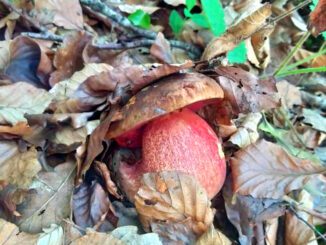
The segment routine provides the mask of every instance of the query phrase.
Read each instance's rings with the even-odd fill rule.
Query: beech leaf
[[[27,83],[21,82],[9,85],[2,86],[0,90],[0,124],[8,124],[14,125],[19,122],[28,122],[24,116],[26,114],[39,114],[43,113],[48,106],[52,100],[52,96],[45,90],[37,88]]]
[[[281,198],[288,193],[294,190],[302,189],[307,182],[314,178],[322,177],[322,174],[326,172],[326,168],[320,165],[315,164],[310,161],[297,158],[291,156],[281,147],[276,144],[262,140],[261,140],[235,153],[235,156],[231,159],[231,163],[233,182],[233,187],[234,191],[242,195],[251,195],[256,198]]]
[[[155,173],[148,173],[143,175],[141,186],[135,196],[135,203],[136,209],[139,214],[144,227],[148,229],[150,226],[151,222],[160,221],[180,223],[185,221],[188,219],[191,221],[190,226],[193,231],[198,234],[201,234],[207,230],[212,223],[214,213],[212,209],[210,208],[211,204],[206,192],[194,178],[183,173],[167,171]]]

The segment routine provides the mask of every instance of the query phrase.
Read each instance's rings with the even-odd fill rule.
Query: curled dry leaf
[[[230,137],[229,141],[236,145],[237,145],[241,148],[243,148],[249,145],[254,143],[258,140],[259,136],[259,134],[257,131],[257,127],[262,117],[263,116],[259,113],[250,113],[245,116],[237,120],[237,123],[241,123],[238,126],[237,131]]]
[[[46,77],[39,76],[38,72],[40,67],[42,67],[43,72],[46,71],[45,67],[50,66],[48,58],[44,53],[42,56],[42,52],[40,46],[36,42],[29,38],[20,36],[10,42],[9,53],[5,60],[4,64],[0,66],[1,72],[4,76],[8,78],[13,82],[19,82],[24,81],[38,87],[47,89],[49,86],[45,78]],[[45,76],[47,74],[42,74]],[[3,50],[6,52],[6,49]]]
[[[226,33],[221,36],[214,39],[209,43],[205,49],[201,59],[204,60],[210,60],[235,48],[241,41],[246,39],[255,33],[264,25],[267,18],[271,16],[272,13],[270,4],[266,4],[242,20],[237,24],[229,28]]]
[[[101,233],[89,230],[87,231],[86,235],[72,242],[71,245],[98,244],[112,244],[116,245],[137,244],[145,244],[158,245],[162,245],[162,244],[157,234],[153,233],[147,233],[139,236],[137,227],[133,226],[125,226],[117,228],[109,233]]]
[[[316,37],[319,33],[320,33],[326,30],[326,24],[325,26],[326,20],[326,14],[325,16],[326,8],[326,1],[324,0],[319,0],[317,5],[315,9],[310,13],[309,24],[310,28]]]
[[[167,171],[143,174],[142,184],[135,196],[135,203],[136,209],[140,216],[141,221],[145,229],[149,229],[151,223],[161,221],[165,222],[180,223],[190,220],[190,229],[198,235],[199,235],[206,231],[212,223],[214,214],[214,211],[210,208],[211,204],[206,192],[194,178],[183,173]]]
[[[254,75],[250,73],[239,68],[233,67],[219,67],[215,69],[217,74],[222,75],[218,79],[224,91],[225,95],[225,99],[231,103],[234,114],[242,113],[257,112],[277,107],[280,105],[279,97],[277,91],[274,80],[272,78],[264,80],[260,80]]]
[[[94,181],[91,186],[86,185],[88,184],[83,184],[76,188],[74,192],[72,205],[73,207],[73,211],[74,219],[77,225],[84,228],[91,227],[98,227],[99,231],[107,231],[112,229],[116,224],[110,224],[106,219],[106,217],[109,213],[114,214],[114,209],[109,199],[107,193],[103,189],[101,185]]]
[[[91,37],[83,32],[78,32],[72,35],[68,35],[65,39],[61,47],[59,48],[54,57],[54,66],[58,69],[51,74],[49,83],[52,86],[61,81],[68,78],[75,72],[82,69],[83,65],[82,52],[88,42],[90,41]],[[62,6],[66,6],[63,3]]]
[[[47,227],[52,224],[57,224],[61,223],[63,219],[68,217],[70,213],[70,204],[73,187],[73,180],[75,169],[75,164],[71,162],[66,162],[55,167],[53,172],[47,172],[43,171],[38,174],[38,178],[33,182],[29,189],[29,192],[26,197],[26,201],[17,207],[18,212],[21,213],[21,217],[15,223],[19,225],[20,230],[27,232],[34,233],[41,232],[43,228]]]
[[[0,141],[0,181],[4,181],[8,183],[13,184],[20,188],[28,188],[32,180],[41,169],[41,166],[37,158],[37,152],[35,148],[31,148],[24,152],[19,152],[18,146],[15,142],[11,141]]]
[[[233,187],[234,191],[242,195],[251,195],[256,198],[280,198],[291,191],[301,189],[307,182],[313,178],[321,178],[323,173],[325,173],[326,168],[320,165],[315,164],[310,161],[297,158],[290,155],[281,147],[276,144],[263,140],[259,140],[258,142],[243,149],[237,152],[231,160],[232,175],[233,181]]]
[[[27,83],[21,82],[10,85],[2,86],[0,90],[0,124],[8,124],[14,125],[19,122],[27,122],[27,121],[24,115],[27,114],[39,114],[43,113],[48,106],[52,100],[52,96],[45,90],[37,88]]]

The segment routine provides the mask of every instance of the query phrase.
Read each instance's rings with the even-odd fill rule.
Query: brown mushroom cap
[[[185,107],[189,107],[192,109],[198,109],[207,104],[215,102],[216,100],[224,97],[223,91],[214,79],[211,78],[199,73],[187,73],[183,74],[178,74],[167,77],[152,85],[143,89],[130,99],[127,105],[124,106],[121,111],[123,119],[112,123],[106,136],[107,138],[112,139],[134,129],[138,128],[151,120],[158,117]]]

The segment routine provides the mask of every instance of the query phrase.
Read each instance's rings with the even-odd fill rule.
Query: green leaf
[[[138,9],[137,11],[129,15],[128,18],[134,25],[141,27],[145,29],[147,29],[149,28],[151,23],[150,16],[150,15],[142,10]]]
[[[247,51],[244,40],[239,45],[232,50],[227,53],[227,57],[230,63],[244,63],[246,60]]]
[[[186,6],[189,11],[193,10],[192,9],[196,4],[196,0],[186,0]]]
[[[205,28],[209,28],[209,23],[207,21],[206,17],[202,14],[194,14],[191,16],[191,20],[196,24],[201,27]]]
[[[221,2],[218,0],[201,0],[201,2],[203,9],[204,13],[206,17],[211,30],[215,36],[218,36],[225,32],[226,28],[225,22],[224,19],[224,11]]]
[[[171,26],[173,33],[178,34],[182,29],[184,24],[184,20],[176,10],[173,10],[170,15],[169,18],[169,25]]]

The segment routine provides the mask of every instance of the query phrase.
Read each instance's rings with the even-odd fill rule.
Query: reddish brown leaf
[[[326,172],[326,168],[308,160],[303,160],[289,155],[283,148],[276,144],[268,142],[264,140],[260,140],[255,144],[253,144],[248,147],[237,152],[231,160],[231,164],[233,181],[233,190],[243,195],[250,195],[257,198],[280,198],[292,191],[300,189],[310,180],[314,178],[322,178],[322,174]]]
[[[258,112],[269,109],[274,108],[279,106],[280,104],[275,83],[272,79],[260,80],[254,75],[250,73],[239,68],[231,67],[217,67],[216,70],[217,74],[222,75],[218,79],[221,85],[224,90],[225,95],[225,99],[231,103],[233,110],[235,114],[241,113]]]
[[[78,32],[65,38],[64,42],[57,52],[54,58],[54,66],[58,69],[51,74],[50,81],[50,85],[52,86],[60,81],[70,77],[74,72],[82,69],[83,67],[82,53],[84,48],[86,44],[90,41],[91,37],[86,34],[82,32]]]
[[[316,37],[319,33],[320,33],[326,30],[326,0],[319,0],[317,5],[315,9],[311,12],[309,20],[309,24],[310,28]]]

